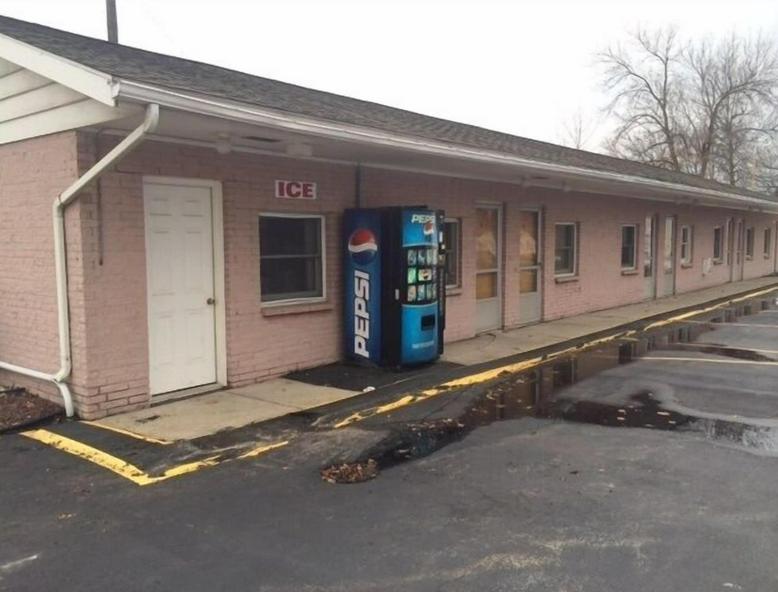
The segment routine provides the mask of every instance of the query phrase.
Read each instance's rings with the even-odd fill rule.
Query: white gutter
[[[778,202],[725,191],[702,188],[627,174],[595,170],[581,167],[544,162],[503,153],[436,141],[359,126],[334,122],[222,100],[210,97],[190,94],[120,79],[114,86],[114,96],[119,99],[155,103],[179,110],[295,132],[342,140],[362,142],[450,158],[457,157],[493,164],[511,165],[542,174],[550,174],[582,179],[603,181],[611,183],[623,183],[648,189],[698,197],[741,209],[767,210],[778,212]]]
[[[63,399],[67,416],[73,416],[74,408],[71,393],[65,381],[70,377],[72,369],[69,307],[64,210],[88,184],[96,180],[107,170],[115,164],[144,139],[146,135],[156,130],[159,119],[159,104],[148,104],[144,121],[133,131],[56,198],[52,206],[54,237],[55,265],[60,363],[60,367],[56,374],[48,374],[0,361],[0,368],[37,379],[53,382],[57,387]]]

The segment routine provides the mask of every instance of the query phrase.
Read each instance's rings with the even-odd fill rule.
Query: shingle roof
[[[536,161],[635,176],[666,182],[772,200],[772,196],[733,187],[699,177],[600,154],[570,148],[420,114],[375,103],[303,87],[203,63],[121,45],[7,17],[0,16],[0,33],[117,78],[182,91],[226,99],[260,107],[342,123],[368,127],[466,147],[495,151]]]

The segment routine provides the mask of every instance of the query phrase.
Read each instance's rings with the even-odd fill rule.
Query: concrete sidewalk
[[[216,391],[147,408],[107,417],[93,424],[112,429],[164,441],[189,440],[275,418],[349,398],[360,393],[353,391],[309,384],[283,378],[279,378],[247,386]]]
[[[139,435],[143,437],[169,441],[193,439],[236,428],[335,403],[362,394],[360,390],[350,390],[280,378],[252,385],[213,392],[106,418],[95,423],[107,428]],[[468,366],[488,363],[578,339],[681,309],[686,309],[773,286],[778,287],[778,277],[767,277],[724,285],[714,288],[552,321],[513,330],[488,333],[463,341],[447,344],[442,360],[460,366]],[[427,375],[427,382],[441,379],[440,365],[432,365],[413,380],[418,387]],[[404,383],[404,388],[412,388],[401,373],[398,382]]]
[[[560,319],[511,330],[486,333],[470,339],[446,345],[443,360],[464,365],[479,364],[544,348],[560,343],[581,338],[659,315],[670,313],[674,311],[702,305],[742,293],[778,285],[778,276],[769,276],[715,287],[658,299]]]

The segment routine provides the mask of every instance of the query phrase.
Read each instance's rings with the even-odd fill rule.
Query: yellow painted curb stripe
[[[724,307],[732,303],[746,300],[777,291],[778,287],[773,286],[710,306],[694,310],[652,323],[640,330],[632,329],[615,333],[538,357],[515,363],[509,364],[449,381],[422,391],[416,394],[406,393],[395,401],[356,412],[334,424],[334,428],[342,428],[378,415],[384,414],[431,398],[445,393],[454,388],[470,386],[490,381],[504,374],[514,374],[529,370],[542,364],[564,357],[619,339],[630,338],[636,334],[677,322]]]
[[[283,441],[267,445],[261,445],[239,455],[236,459],[243,459],[256,457],[260,455],[275,449],[283,447],[288,445],[289,441]]]
[[[80,420],[81,423],[102,429],[118,433],[130,437],[150,443],[161,445],[171,445],[173,441],[166,440],[144,435],[121,428],[109,425],[96,421]]]
[[[20,433],[23,436],[35,440],[78,457],[84,459],[140,485],[149,476],[137,467],[119,458],[67,437],[55,434],[47,430],[38,429]]]
[[[110,454],[67,437],[59,435],[44,429],[25,431],[21,435],[93,463],[118,475],[140,486],[155,484],[168,479],[197,471],[201,469],[214,466],[233,459],[227,456],[216,455],[200,460],[175,466],[170,468],[160,475],[152,476],[136,466]],[[275,443],[256,447],[234,458],[241,459],[255,457],[265,452],[287,445],[288,441]]]

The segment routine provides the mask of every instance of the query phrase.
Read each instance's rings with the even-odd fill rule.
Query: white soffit
[[[118,120],[134,114],[142,109],[138,106],[115,106],[113,100],[95,93],[98,98],[84,93],[78,87],[83,87],[84,79],[80,78],[78,69],[73,79],[75,87],[58,81],[68,79],[58,70],[66,70],[70,67],[55,61],[56,79],[39,73],[50,69],[39,65],[46,61],[41,55],[33,54],[34,59],[14,61],[6,58],[7,52],[2,47],[5,38],[0,35],[0,101],[0,145],[47,134]],[[103,77],[95,80],[94,88],[111,90]],[[27,61],[39,70],[34,71],[20,63]]]

